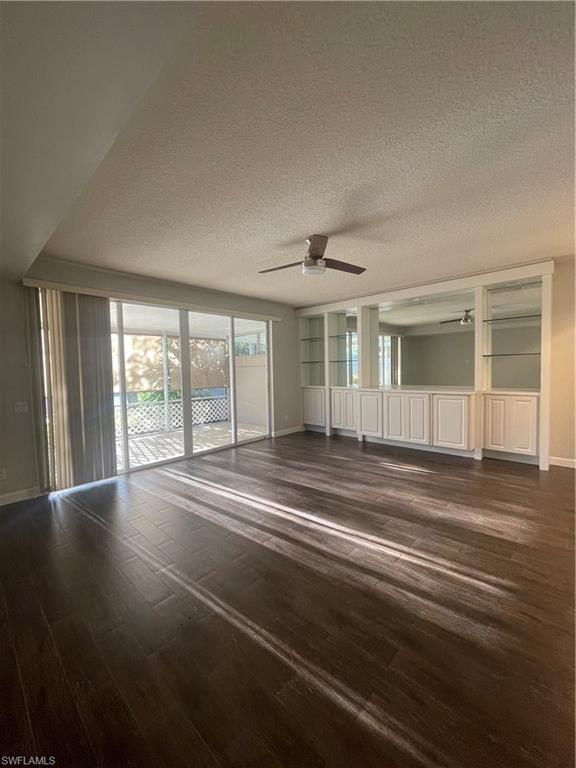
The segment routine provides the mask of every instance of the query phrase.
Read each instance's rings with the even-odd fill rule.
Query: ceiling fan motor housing
[[[326,269],[326,262],[321,258],[314,258],[309,255],[308,254],[302,263],[302,273],[305,274],[314,275],[323,274]]]

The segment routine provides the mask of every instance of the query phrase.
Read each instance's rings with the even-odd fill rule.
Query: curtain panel
[[[110,301],[105,298],[45,289],[43,294],[44,348],[48,410],[49,442],[51,446],[50,483],[52,489],[61,489],[110,477],[116,474],[116,455],[110,314]]]

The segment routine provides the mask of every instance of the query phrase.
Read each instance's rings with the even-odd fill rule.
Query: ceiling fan
[[[449,320],[440,321],[440,324],[459,323],[462,325],[466,325],[473,324],[474,320],[471,313],[474,311],[471,309],[465,309],[463,317]]]
[[[302,273],[308,275],[323,274],[327,269],[331,269],[356,274],[362,274],[366,269],[349,263],[334,259],[328,258],[324,258],[324,254],[328,240],[328,236],[318,235],[315,234],[307,238],[308,250],[303,260],[259,271],[260,274],[281,270],[301,265]]]

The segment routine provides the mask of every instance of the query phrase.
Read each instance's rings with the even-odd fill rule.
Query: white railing
[[[166,403],[162,401],[127,403],[127,419],[128,435],[132,436],[164,432],[175,431],[183,428],[183,415],[182,400],[170,400]],[[228,396],[223,397],[192,397],[192,424],[197,425],[230,420]],[[117,405],[115,409],[115,422],[116,436],[120,439],[122,435],[121,416],[121,406]]]

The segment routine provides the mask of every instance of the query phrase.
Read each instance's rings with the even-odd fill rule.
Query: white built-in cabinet
[[[424,444],[430,444],[430,395],[426,393],[395,393],[383,393],[384,403],[383,437],[387,439]]]
[[[331,421],[332,427],[347,430],[357,430],[357,420],[356,416],[357,406],[357,392],[351,389],[331,389]]]
[[[433,445],[456,450],[468,450],[472,447],[470,426],[472,417],[472,397],[465,395],[433,394]]]
[[[323,387],[302,387],[303,422],[305,425],[326,427],[326,414],[325,391]]]
[[[382,438],[383,434],[382,403],[382,395],[381,391],[361,390],[358,393],[359,404],[358,408],[359,416],[359,431],[360,435]]]
[[[395,390],[339,388],[330,390],[331,428],[358,432],[359,437],[380,438],[389,441],[434,446],[455,451],[470,451],[475,448],[475,423],[483,415],[477,408],[484,408],[484,449],[533,456],[538,453],[538,395],[527,393],[486,393],[483,397],[475,393],[434,391],[424,392]],[[303,387],[304,424],[324,426],[326,421],[324,388]]]
[[[484,448],[491,450],[530,455],[536,455],[538,451],[537,435],[538,431],[538,399],[537,395],[503,394],[487,394],[484,398],[484,417],[485,433]]]

